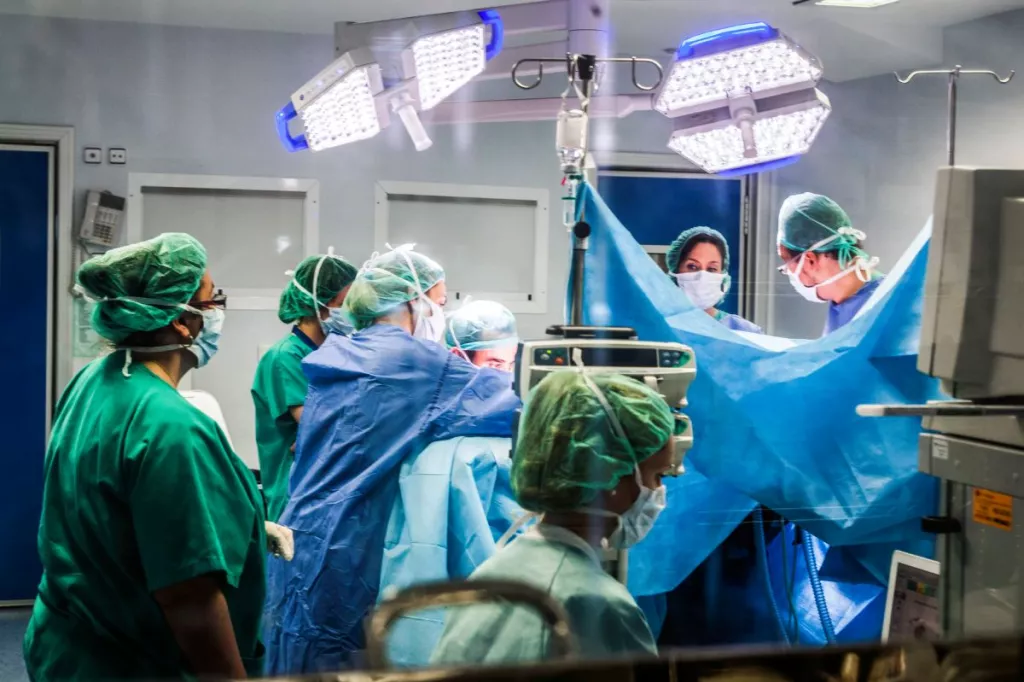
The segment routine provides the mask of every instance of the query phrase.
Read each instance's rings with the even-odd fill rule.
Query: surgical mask
[[[800,279],[807,253],[814,252],[835,241],[842,240],[848,245],[856,241],[861,241],[866,238],[865,233],[850,227],[842,227],[833,235],[814,244],[800,255],[798,265],[795,271],[789,271],[788,264],[782,266],[789,278],[792,287],[808,302],[823,303],[828,302],[818,296],[818,288],[831,284],[854,272],[863,283],[870,280],[872,271],[876,268],[879,262],[878,258],[868,258],[857,249],[853,249],[854,254],[850,266],[824,281],[810,286],[804,285]]]
[[[640,494],[628,510],[620,516],[620,524],[618,528],[607,540],[608,547],[617,550],[624,550],[633,547],[643,540],[650,532],[659,516],[667,504],[667,490],[664,484],[654,489],[645,487],[638,468],[634,472],[636,482],[640,489]]]
[[[724,273],[715,273],[707,271],[676,273],[673,277],[679,287],[683,289],[687,296],[696,307],[702,310],[710,309],[717,305],[724,297],[728,289],[728,275]]]
[[[197,359],[197,367],[201,368],[208,364],[218,350],[223,325],[225,318],[225,311],[219,308],[210,308],[202,311],[203,327],[197,336],[187,348]]]
[[[344,314],[342,308],[328,308],[329,317],[325,320],[320,320],[321,328],[326,336],[332,333],[347,336],[351,335],[355,330]]]
[[[442,343],[445,332],[445,319],[442,307],[424,295],[421,295],[420,299],[414,303],[415,319],[413,337],[438,343]],[[425,314],[429,310],[429,315]]]
[[[876,267],[879,261],[876,257],[866,261],[860,257],[856,257],[850,266],[822,282],[810,286],[804,285],[800,278],[806,256],[806,252],[801,255],[796,271],[786,271],[792,286],[807,302],[822,303],[828,302],[819,296],[818,289],[838,281],[851,273],[856,273],[858,278],[864,283],[870,280],[872,270]]]

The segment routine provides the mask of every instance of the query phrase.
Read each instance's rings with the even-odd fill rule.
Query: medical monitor
[[[939,562],[899,551],[895,551],[892,559],[882,634],[883,642],[903,642],[919,640],[938,640],[943,635],[938,592],[941,570]]]
[[[1024,286],[1024,171],[954,167],[940,169],[936,187],[933,232],[929,248],[918,363],[918,370],[943,380],[946,391],[956,398],[973,400],[1024,395],[1024,305],[1020,302]]]

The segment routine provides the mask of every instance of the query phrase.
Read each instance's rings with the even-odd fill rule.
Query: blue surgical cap
[[[497,302],[480,300],[468,303],[449,316],[446,343],[449,348],[459,347],[465,352],[515,345],[519,342],[515,317],[509,309]]]

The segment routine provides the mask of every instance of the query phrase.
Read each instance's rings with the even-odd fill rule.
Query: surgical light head
[[[290,101],[277,115],[278,132],[285,147],[291,151],[306,149],[317,151],[373,137],[388,123],[387,109],[378,105],[376,98],[383,90],[380,68],[368,50],[356,50],[342,55],[293,94]],[[288,122],[297,116],[301,117],[306,133],[293,137],[288,130]]]
[[[388,22],[356,32],[364,38],[357,49],[347,51],[293,95],[290,102],[277,113],[277,131],[287,151],[321,150],[373,137],[390,124],[390,113],[396,113],[414,141],[417,150],[427,149],[432,144],[416,112],[432,109],[483,71],[487,61],[500,53],[503,41],[502,21],[495,10],[434,16],[427,23],[436,30],[416,38],[417,22],[404,21]],[[294,136],[289,131],[289,121],[300,116],[305,127],[305,134]],[[385,47],[396,42],[404,47],[399,55]]]
[[[719,173],[735,170],[752,173],[754,167],[776,162],[786,162],[803,155],[809,150],[832,111],[827,96],[815,89],[771,97],[758,101],[749,96],[733,98],[722,108],[676,119],[674,131],[669,141],[669,148],[690,160],[708,173]]]
[[[766,165],[791,161],[807,152],[831,111],[829,99],[815,88],[824,73],[819,61],[777,30],[763,23],[753,23],[703,34],[684,41],[678,49],[675,61],[655,102],[655,109],[677,122],[668,146],[709,173],[732,171],[752,172]]]

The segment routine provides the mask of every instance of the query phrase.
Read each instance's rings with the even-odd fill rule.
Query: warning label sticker
[[[1013,498],[1003,494],[977,488],[973,492],[973,521],[1011,532],[1013,523]]]

